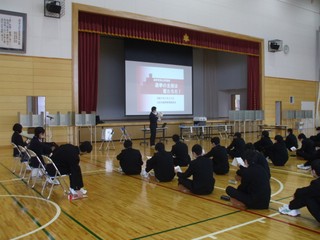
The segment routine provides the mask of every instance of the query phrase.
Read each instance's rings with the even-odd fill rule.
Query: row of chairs
[[[15,173],[20,164],[19,178],[25,179],[28,171],[29,175],[27,180],[27,184],[30,185],[30,181],[32,180],[32,188],[34,188],[39,179],[42,183],[42,187],[41,194],[44,198],[44,192],[47,186],[49,186],[49,192],[46,198],[50,199],[51,194],[55,185],[60,185],[62,189],[64,194],[68,193],[65,187],[67,185],[63,178],[66,175],[62,175],[50,157],[42,155],[44,162],[44,164],[40,159],[35,152],[25,147],[21,146],[17,146],[16,144],[12,143],[12,147],[14,148],[16,153],[14,157],[14,162],[12,172]],[[39,168],[34,168],[30,166],[30,162],[31,158],[37,159],[39,163]],[[51,175],[47,171],[45,166],[51,163],[55,171],[55,174]]]

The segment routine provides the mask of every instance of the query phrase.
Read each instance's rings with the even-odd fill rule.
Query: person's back
[[[70,171],[72,165],[74,164],[78,165],[80,160],[79,156],[80,152],[78,147],[71,144],[65,144],[60,146],[53,152],[53,153],[52,157],[51,157],[58,169],[63,172],[68,171]]]
[[[213,190],[215,181],[213,177],[213,169],[212,160],[208,158],[201,156],[190,162],[189,168],[192,172],[193,180],[193,184],[194,190],[192,191],[196,194],[210,194]],[[187,169],[186,174],[188,174],[188,170]]]
[[[190,163],[191,159],[189,154],[188,151],[188,147],[185,143],[180,141],[180,139],[178,135],[173,135],[173,137],[172,137],[175,143],[172,147],[172,148],[171,152],[174,158],[174,165],[177,166],[186,166]]]
[[[250,164],[248,168],[245,168],[242,172],[242,176],[241,183],[238,188],[238,190],[248,193],[250,197],[250,201],[245,205],[251,209],[268,209],[269,205],[271,194],[270,182],[267,173],[263,167],[257,164]]]
[[[220,145],[220,139],[217,137],[215,137],[211,139],[211,142],[213,146],[211,150],[207,153],[202,156],[209,158],[212,158],[213,168],[213,172],[217,174],[225,174],[229,172],[229,166],[227,149],[223,146]]]
[[[282,137],[283,136],[277,135],[275,137],[276,142],[275,142],[270,150],[269,155],[272,162],[275,166],[284,166],[288,160],[289,158],[287,149]]]
[[[125,150],[124,148],[118,156],[117,154],[117,158],[120,162],[120,165],[123,172],[128,175],[133,174],[140,174],[141,170],[141,166],[143,165],[142,157],[140,151],[132,148],[132,142],[129,140],[125,140],[124,144]]]
[[[227,147],[228,151],[228,152],[232,158],[237,157],[242,157],[243,154],[245,150],[245,142],[243,138],[241,137],[241,133],[237,132],[236,132],[234,136],[234,138],[230,145]]]
[[[263,167],[267,173],[267,174],[270,180],[271,177],[270,168],[268,163],[265,157],[259,152],[257,152],[257,157],[256,155],[255,163]]]
[[[148,172],[153,169],[155,174],[155,177],[161,182],[166,182],[170,181],[174,178],[175,174],[174,169],[174,163],[173,158],[171,153],[164,150],[164,146],[163,143],[157,143],[155,147],[155,148],[158,152],[155,153],[153,157],[148,160],[146,166],[146,172]]]
[[[292,129],[288,129],[288,133],[290,133],[286,136],[285,143],[288,150],[292,151],[291,148],[294,147],[297,149],[298,147],[298,142],[297,137],[293,134]]]

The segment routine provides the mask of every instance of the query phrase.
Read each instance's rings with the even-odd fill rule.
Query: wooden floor
[[[220,200],[220,196],[224,194],[229,180],[234,178],[236,168],[232,167],[229,174],[224,176],[215,176],[216,180],[214,192],[207,196],[197,196],[179,191],[176,178],[170,183],[159,183],[143,179],[139,176],[128,176],[120,174],[117,170],[119,165],[115,157],[122,150],[122,144],[115,142],[115,150],[103,151],[98,150],[100,143],[96,145],[92,153],[81,157],[81,166],[84,178],[85,186],[88,191],[88,198],[70,201],[57,185],[49,202],[40,195],[41,185],[36,185],[35,189],[31,188],[15,174],[11,172],[13,162],[12,149],[8,147],[0,150],[0,202],[1,206],[0,223],[0,239],[176,239],[279,239],[283,240],[300,239],[319,239],[320,229],[320,224],[316,222],[306,209],[302,209],[302,214],[298,217],[283,216],[278,213],[278,207],[290,201],[296,188],[307,185],[312,179],[309,171],[297,170],[296,165],[303,162],[291,156],[285,167],[275,167],[270,164],[272,175],[271,181],[272,191],[272,199],[269,210],[252,210],[242,211],[231,206],[229,202]],[[140,148],[144,160],[154,152],[145,145],[139,146],[140,141],[134,141],[134,148]],[[209,140],[193,140],[186,141],[189,147],[198,142],[208,151],[211,147]],[[256,141],[256,135],[247,134],[245,141]],[[166,151],[171,149],[172,141],[168,140],[166,144]],[[229,145],[230,140],[222,140],[222,145]]]

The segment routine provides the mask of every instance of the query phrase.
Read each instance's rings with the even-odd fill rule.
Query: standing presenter
[[[157,109],[155,106],[153,106],[149,115],[149,119],[150,123],[149,128],[150,126],[150,146],[152,149],[155,145],[156,134],[157,128],[157,124],[158,120],[160,120],[158,116]]]

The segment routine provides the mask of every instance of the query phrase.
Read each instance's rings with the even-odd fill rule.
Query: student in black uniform
[[[257,153],[252,150],[246,150],[243,157],[246,167],[242,169],[241,178],[241,183],[237,189],[229,185],[226,189],[226,193],[230,196],[230,200],[234,206],[241,208],[258,209],[268,209],[271,195],[271,190],[269,178],[264,168],[254,162]]]
[[[301,164],[297,165],[297,168],[304,170],[308,170],[311,168],[310,164],[316,157],[316,152],[314,142],[306,137],[305,134],[302,133],[298,135],[298,140],[301,141],[301,148],[296,151],[298,157],[300,157],[307,161],[305,164]]]
[[[12,129],[14,132],[11,138],[11,142],[15,144],[17,146],[26,146],[27,144],[27,142],[24,142],[22,137],[21,134],[23,128],[21,124],[17,123],[15,123]],[[13,150],[13,156],[19,156],[19,152],[15,147]]]
[[[320,147],[320,127],[317,127],[316,129],[317,133],[316,135],[310,136],[310,139],[314,142],[315,146]]]
[[[273,143],[269,136],[269,132],[265,130],[263,131],[262,131],[260,140],[254,143],[254,149],[260,152],[266,157],[270,156],[267,150],[269,147],[273,145]]]
[[[192,193],[202,195],[211,194],[214,188],[215,180],[213,176],[213,172],[212,161],[208,158],[202,156],[202,148],[198,143],[192,147],[192,154],[196,159],[192,160],[189,165],[188,169],[183,173],[179,172],[177,173],[178,177],[178,182],[186,188],[190,190]],[[192,180],[187,178],[192,176]]]
[[[175,134],[172,136],[172,140],[173,140],[175,144],[172,147],[171,152],[173,156],[175,166],[188,166],[191,160],[190,156],[188,152],[188,147],[185,143],[180,141],[180,139],[179,135]]]
[[[293,133],[293,131],[290,127],[288,130],[287,128],[287,133],[288,133],[285,140],[286,146],[289,151],[292,151],[291,148],[294,147],[297,149],[298,149],[298,142],[297,138]]]
[[[168,182],[172,180],[174,178],[175,174],[174,167],[174,163],[172,155],[170,152],[165,151],[165,147],[163,143],[160,142],[155,145],[155,149],[156,151],[153,156],[153,157],[148,160],[146,164],[146,168],[145,170],[147,173],[153,169],[156,179],[161,182]]]
[[[62,145],[55,150],[51,158],[62,175],[69,175],[70,185],[70,190],[71,194],[77,194],[77,191],[79,191],[83,194],[86,194],[88,192],[84,188],[83,180],[81,170],[79,163],[80,163],[80,154],[89,153],[92,151],[92,146],[90,142],[86,141],[81,143],[79,147],[71,144],[66,144]],[[49,164],[45,167],[50,175],[55,175],[55,170],[52,165]]]
[[[212,139],[211,137],[212,148],[209,152],[202,156],[209,158],[212,158],[213,166],[213,172],[216,174],[221,175],[225,174],[229,172],[229,166],[227,150],[225,147],[220,145],[220,138],[218,137],[213,137]]]
[[[270,159],[275,166],[284,166],[288,160],[289,156],[288,157],[288,152],[284,141],[282,136],[280,135],[276,135],[275,138],[275,142],[272,146],[268,148],[269,154]]]
[[[236,132],[234,135],[233,140],[229,146],[227,148],[228,154],[232,157],[230,158],[241,157],[244,152],[245,146],[245,142],[241,136],[241,134],[240,132]]]
[[[121,151],[121,153],[117,155],[117,158],[120,162],[120,166],[123,172],[128,175],[140,174],[141,170],[141,166],[143,165],[142,156],[139,150],[135,149],[132,148],[132,141],[130,140],[125,140],[123,145],[125,149]]]
[[[150,130],[150,147],[154,147],[155,145],[156,133],[158,118],[157,114],[157,110],[155,106],[153,106],[149,115],[149,119],[150,125],[149,124]]]
[[[300,188],[297,189],[294,194],[294,199],[288,204],[290,205],[285,205],[279,208],[279,212],[291,216],[296,216],[300,215],[300,208],[306,207],[314,218],[320,223],[320,159],[316,159],[311,164],[311,172],[315,180],[311,181],[310,185],[306,187]]]

